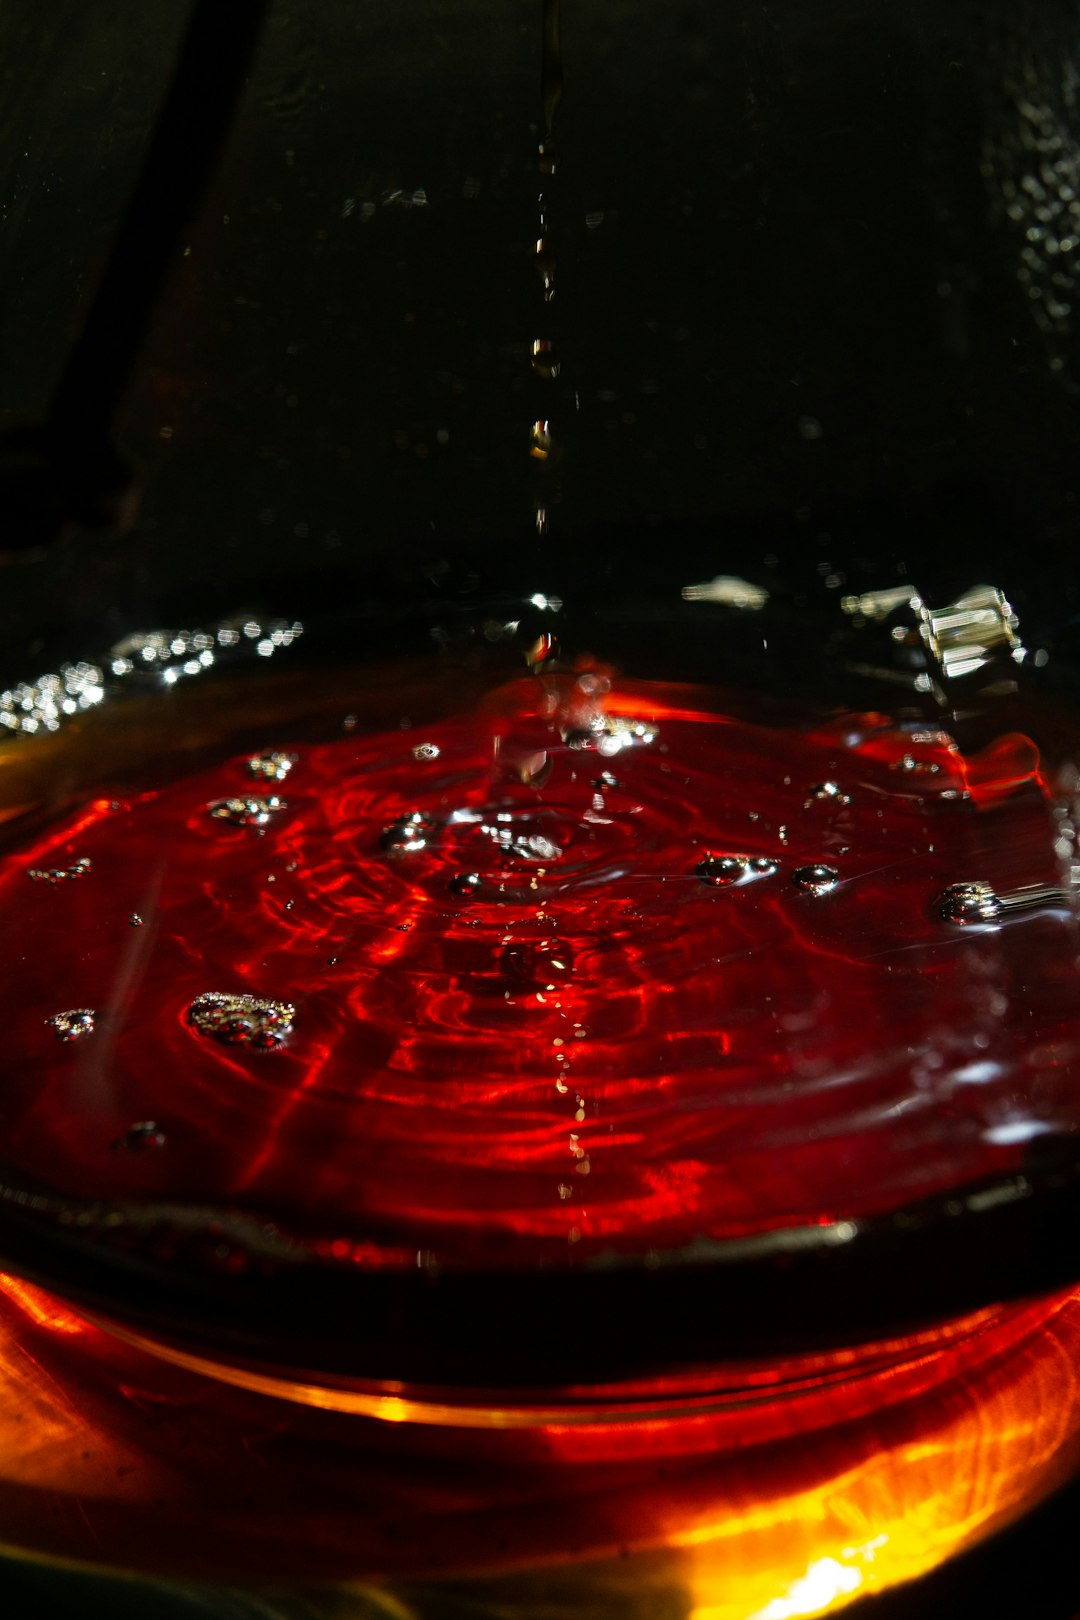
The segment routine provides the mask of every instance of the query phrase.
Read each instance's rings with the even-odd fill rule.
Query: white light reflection
[[[0,737],[57,731],[63,721],[100,704],[106,699],[106,670],[110,679],[109,694],[128,684],[141,685],[147,676],[169,687],[184,677],[191,678],[214,666],[223,650],[247,651],[243,640],[258,640],[255,650],[265,658],[290,645],[304,632],[302,622],[276,618],[263,623],[245,615],[225,621],[210,630],[162,630],[134,633],[112,646],[102,666],[91,662],[64,663],[58,673],[42,675],[32,682],[23,682],[0,694]]]
[[[864,1574],[858,1564],[827,1556],[812,1561],[804,1575],[793,1582],[785,1594],[771,1601],[751,1616],[749,1620],[795,1620],[824,1613],[840,1599],[849,1597],[864,1584]],[[864,1546],[843,1549],[845,1557],[857,1558],[860,1562],[872,1561],[875,1553],[889,1538],[880,1534]]]
[[[717,575],[711,581],[700,584],[684,586],[681,592],[682,599],[688,601],[708,601],[746,611],[757,611],[764,607],[769,599],[769,591],[737,576]]]

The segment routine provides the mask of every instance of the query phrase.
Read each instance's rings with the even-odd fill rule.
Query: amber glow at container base
[[[627,1581],[675,1593],[686,1620],[792,1620],[829,1611],[923,1573],[1027,1509],[1069,1475],[1080,1454],[1080,1289],[1031,1304],[991,1309],[940,1331],[874,1348],[782,1363],[782,1382],[753,1384],[759,1369],[732,1370],[696,1401],[684,1389],[636,1391],[637,1412],[610,1392],[586,1410],[580,1391],[544,1412],[505,1409],[501,1426],[484,1430],[466,1410],[455,1425],[452,1399],[369,1396],[366,1410],[313,1410],[303,1386],[229,1369],[237,1384],[174,1364],[74,1315],[39,1289],[6,1277],[0,1285],[0,1517],[7,1547],[25,1554],[197,1579],[322,1583],[369,1592],[373,1585],[409,1604],[408,1582],[420,1580],[446,1594],[498,1580],[501,1602],[527,1604],[532,1581],[624,1587]]]
[[[799,1620],[919,1575],[1027,1509],[1066,1478],[1080,1460],[1080,1288],[844,1349],[767,1354],[762,1343],[809,1344],[829,1313],[811,1288],[778,1341],[747,1334],[758,1360],[725,1343],[680,1353],[651,1287],[688,1278],[688,1329],[707,1302],[740,1328],[727,1271],[699,1265],[698,1242],[789,1258],[825,1232],[864,1266],[867,1290],[927,1314],[925,1258],[880,1273],[865,1225],[924,1200],[971,1194],[964,1240],[979,1254],[975,1211],[1018,1193],[1033,1136],[1069,1133],[1077,1122],[1073,916],[1059,902],[1049,790],[1023,740],[967,761],[941,732],[912,734],[870,713],[810,734],[770,730],[648,686],[599,708],[589,670],[514,686],[451,719],[413,729],[310,740],[291,732],[135,796],[103,798],[6,855],[0,877],[9,960],[5,1131],[10,1175],[10,1259],[93,1303],[93,1319],[20,1278],[0,1283],[0,1539],[21,1554],[183,1580],[336,1589],[342,1620],[369,1615],[372,1591],[419,1616],[454,1594],[524,1620],[558,1587],[565,1610],[652,1593],[677,1620]],[[465,1287],[488,1315],[455,1345],[370,1304],[437,1281],[442,1299]],[[1031,899],[991,930],[956,928],[940,897],[966,881]],[[295,1276],[311,1285],[303,1327],[281,1306],[245,1337],[245,1312]],[[555,1278],[524,1334],[505,1301],[531,1302]],[[630,1330],[615,1332],[596,1300],[621,1301]],[[392,1355],[365,1348],[381,1325],[394,1332]],[[155,1312],[153,1286],[185,1285]],[[285,782],[261,773],[288,757]]]

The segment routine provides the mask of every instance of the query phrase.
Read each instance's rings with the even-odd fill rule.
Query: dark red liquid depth
[[[595,676],[561,688],[530,679],[453,721],[319,742],[268,736],[278,759],[240,757],[122,801],[99,799],[32,845],[9,852],[0,871],[5,1076],[0,1106],[4,1158],[33,1184],[69,1197],[248,1212],[328,1265],[355,1268],[571,1267],[607,1253],[642,1254],[875,1215],[1021,1165],[1036,1137],[1077,1126],[1077,924],[1066,894],[1059,824],[1033,745],[1014,736],[972,761],[944,733],[863,715],[810,734],[738,722],[658,686],[598,697]],[[992,923],[960,928],[941,916],[942,895],[970,881],[1022,900]],[[213,1263],[244,1263],[223,1241]]]

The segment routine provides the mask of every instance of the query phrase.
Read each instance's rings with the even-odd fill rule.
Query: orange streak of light
[[[0,1521],[5,1541],[30,1554],[202,1579],[347,1583],[422,1578],[452,1600],[457,1579],[467,1577],[473,1599],[496,1576],[499,1611],[512,1615],[536,1588],[614,1594],[632,1584],[642,1605],[675,1596],[687,1620],[802,1620],[921,1574],[1026,1510],[1068,1476],[1080,1458],[1080,1288],[995,1311],[852,1358],[848,1352],[791,1360],[779,1386],[761,1388],[751,1367],[718,1380],[716,1398],[690,1400],[667,1382],[646,1389],[643,1409],[601,1412],[586,1391],[564,1391],[561,1410],[535,1410],[528,1424],[493,1400],[456,1413],[450,1396],[404,1390],[364,1396],[232,1369],[190,1359],[182,1366],[87,1323],[81,1339],[68,1332],[69,1313],[36,1288],[6,1278],[0,1281]]]

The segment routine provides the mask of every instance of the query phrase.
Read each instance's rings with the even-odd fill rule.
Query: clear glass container
[[[370,1606],[612,1614],[650,1602],[702,1620],[785,1620],[915,1578],[1026,1512],[1076,1465],[1077,1002],[1073,288],[1080,210],[1069,7],[1046,4],[656,8],[621,0],[511,7],[479,2],[351,10],[315,5],[172,8],[5,10],[0,36],[21,64],[0,118],[7,228],[0,246],[0,624],[0,925],[7,1074],[0,1118],[0,1374],[9,1381],[0,1540],[18,1553],[168,1581],[213,1612],[367,1613]]]

